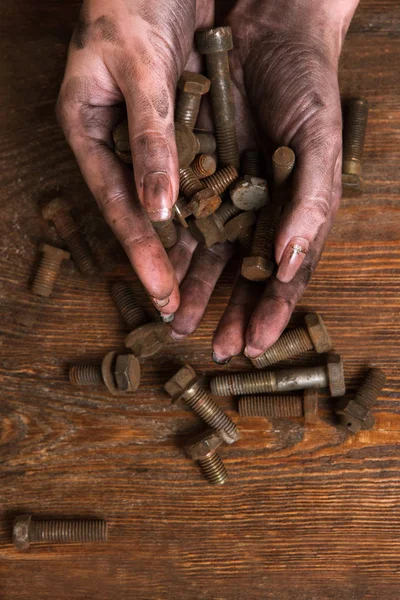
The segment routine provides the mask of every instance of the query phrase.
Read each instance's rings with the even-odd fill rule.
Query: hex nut
[[[310,388],[305,390],[303,396],[303,402],[304,418],[306,423],[316,423],[318,420],[318,393],[317,389]]]
[[[137,357],[147,358],[157,353],[162,349],[168,338],[168,330],[163,323],[151,322],[136,328],[125,338],[125,346],[130,349],[133,354]]]
[[[222,243],[227,240],[224,228],[222,224],[218,222],[218,220],[214,219],[214,215],[210,215],[210,216],[200,219],[189,221],[189,227],[190,231],[195,239],[200,243],[203,243],[208,249],[217,243]]]
[[[202,74],[197,73],[188,71],[184,71],[181,76],[178,82],[178,88],[183,92],[190,93],[188,94],[202,95],[206,94],[210,88],[210,80]]]
[[[253,257],[252,256],[243,258],[242,269],[241,271],[243,276],[252,281],[264,281],[269,278],[272,274],[274,270],[275,266],[273,262],[269,260],[262,257]]]
[[[319,353],[324,353],[329,351],[332,347],[332,343],[329,334],[322,318],[319,314],[315,313],[310,313],[305,316],[305,324],[316,351]]]
[[[182,397],[186,390],[190,388],[197,381],[197,377],[195,372],[193,368],[189,365],[185,364],[175,375],[168,380],[164,386],[164,389],[171,398],[173,404],[177,402]]]
[[[207,54],[217,52],[229,52],[233,47],[233,42],[231,28],[229,27],[214,27],[212,28],[206,28],[198,30],[195,35],[197,50],[202,54]]]
[[[231,242],[235,242],[242,233],[250,229],[254,224],[256,220],[255,212],[251,211],[246,211],[229,220],[224,227],[226,238]]]
[[[175,138],[177,147],[179,166],[181,169],[189,166],[196,156],[199,144],[193,132],[189,129],[180,123],[175,122]]]
[[[244,211],[257,210],[266,205],[268,201],[268,192],[267,181],[262,178],[246,175],[235,182],[230,189],[230,195],[233,205]]]
[[[15,547],[19,550],[25,550],[29,548],[30,544],[29,534],[29,530],[31,519],[31,515],[22,515],[15,518],[13,526],[13,543]]]
[[[118,394],[119,390],[116,383],[115,376],[115,364],[117,353],[118,352],[112,351],[105,355],[102,361],[101,368],[102,375],[104,383],[109,391],[114,395]]]
[[[210,188],[206,188],[201,190],[195,194],[189,203],[189,208],[194,216],[198,219],[206,217],[214,213],[218,209],[222,202],[220,197]]]
[[[215,452],[223,442],[219,434],[214,429],[208,429],[190,440],[185,446],[185,451],[188,457],[196,461],[201,460],[206,458]]]
[[[332,397],[337,397],[345,395],[345,384],[343,362],[340,356],[336,354],[328,354],[327,365],[329,386]]]
[[[115,381],[120,392],[136,392],[140,384],[140,379],[141,373],[139,360],[132,354],[123,354],[117,356],[115,367]]]
[[[65,212],[70,211],[71,207],[70,203],[66,200],[62,198],[55,198],[46,204],[42,209],[42,215],[44,219],[52,221],[60,211]]]

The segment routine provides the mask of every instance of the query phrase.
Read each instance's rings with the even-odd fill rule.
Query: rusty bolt
[[[260,417],[283,418],[299,418],[303,417],[307,423],[316,422],[318,415],[318,393],[316,389],[308,389],[303,391],[303,397],[291,395],[287,396],[269,396],[265,395],[247,396],[243,396],[239,398],[238,405],[239,414],[244,417]]]
[[[369,106],[367,100],[362,98],[355,98],[348,100],[343,132],[343,152],[342,175],[342,185],[347,190],[359,192],[362,190],[362,164],[366,131],[367,127]]]
[[[230,27],[216,27],[208,29],[204,29],[196,31],[196,41],[199,52],[206,55],[207,73],[211,81],[211,87],[210,91],[212,108],[216,132],[217,148],[220,166],[231,165],[238,168],[240,163],[235,123],[235,110],[232,84],[229,67],[228,52],[233,48],[232,33]]]
[[[95,386],[103,384],[107,387],[108,391],[115,395],[121,392],[136,392],[140,383],[140,365],[138,359],[133,355],[118,355],[115,351],[110,351],[103,359],[102,364],[92,364],[72,365],[69,370],[69,379],[72,384],[78,386]]]
[[[165,249],[169,249],[175,245],[177,241],[177,231],[172,219],[166,221],[154,222],[152,223],[155,230],[162,244]]]
[[[201,470],[208,481],[212,484],[224,484],[228,478],[228,474],[220,456],[217,452],[217,450],[223,441],[216,431],[210,429],[191,439],[185,446],[185,451],[189,458],[199,463]]]
[[[342,360],[339,355],[329,354],[327,360],[327,366],[297,368],[275,371],[270,370],[219,376],[211,380],[210,388],[213,395],[223,396],[253,394],[277,392],[283,392],[300,389],[329,387],[332,396],[343,396],[345,389],[343,366]]]
[[[178,86],[180,93],[177,103],[175,120],[192,130],[194,128],[199,112],[202,95],[206,94],[210,88],[210,80],[201,74],[195,73],[188,71],[184,71],[181,76],[178,82]]]
[[[191,199],[196,193],[202,190],[206,187],[202,181],[198,178],[191,167],[184,167],[186,168],[181,168],[179,173],[180,179],[179,183],[181,192],[187,199]]]
[[[189,209],[197,220],[208,216],[215,212],[221,204],[221,199],[215,192],[212,188],[208,187],[200,191],[199,191],[193,196],[188,205]]]
[[[248,149],[243,152],[241,159],[241,174],[244,176],[263,177],[265,173],[264,159],[262,153],[257,150],[252,150]]]
[[[197,154],[206,154],[211,155],[216,152],[216,139],[212,134],[208,133],[202,133],[196,132],[195,136],[197,143]]]
[[[30,515],[21,515],[14,520],[13,531],[13,543],[17,550],[27,550],[31,543],[43,542],[48,543],[99,543],[107,541],[107,521],[96,519],[37,519]]]
[[[335,412],[339,417],[342,426],[352,433],[356,433],[361,429],[367,430],[372,428],[375,422],[371,410],[375,403],[386,381],[386,376],[378,367],[370,370],[358,390],[355,399],[338,401]]]
[[[224,228],[215,218],[215,214],[214,214],[207,217],[190,221],[188,225],[193,236],[198,242],[204,244],[208,249],[217,243],[222,243],[227,240]]]
[[[129,330],[131,330],[148,322],[148,319],[144,310],[137,300],[129,284],[124,281],[119,281],[112,285],[111,294],[113,299],[117,307]]]
[[[175,122],[175,138],[177,147],[179,166],[181,168],[187,167],[191,164],[199,150],[199,143],[192,131],[183,125]]]
[[[237,180],[239,176],[237,171],[235,167],[229,165],[217,171],[212,175],[202,180],[203,185],[210,188],[214,190],[216,194],[220,195],[224,193],[229,187],[232,184]]]
[[[191,166],[195,175],[200,179],[203,179],[212,175],[215,173],[217,165],[215,158],[209,154],[198,154],[193,162]]]
[[[70,258],[70,254],[62,249],[56,248],[47,244],[43,244],[41,247],[42,256],[32,286],[33,293],[45,297],[49,297],[52,293],[60,271],[62,261]]]
[[[76,265],[81,272],[86,275],[92,275],[95,270],[94,263],[87,243],[80,232],[77,224],[71,214],[71,204],[64,199],[60,198],[56,198],[43,207],[42,214],[45,219],[53,222],[60,237],[66,244]]]
[[[332,349],[332,344],[328,332],[321,316],[315,313],[311,313],[305,316],[305,326],[286,330],[277,341],[277,342],[255,359],[251,359],[252,364],[258,368],[263,368],[287,359],[303,354],[309,350],[315,349],[319,353],[325,353]]]
[[[162,349],[169,338],[168,330],[163,323],[150,322],[135,329],[125,338],[125,346],[130,349],[135,356],[142,358],[146,358],[154,355]]]
[[[256,221],[256,214],[252,211],[247,211],[242,213],[230,220],[228,222],[225,226],[225,232],[227,239],[231,242],[239,241],[242,245],[243,240],[247,239],[248,232],[251,232]]]
[[[236,441],[240,438],[240,434],[235,424],[220,408],[212,399],[206,391],[200,387],[195,371],[191,366],[186,364],[165,384],[164,389],[171,398],[173,403],[175,403],[182,398],[209,426],[218,431],[225,442],[230,444]]]
[[[258,210],[267,204],[268,200],[268,192],[267,181],[261,178],[245,175],[244,177],[235,182],[233,186],[230,189],[230,196],[233,204],[238,208],[244,211],[253,210]]]

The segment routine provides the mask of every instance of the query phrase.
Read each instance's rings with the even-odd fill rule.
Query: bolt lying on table
[[[189,458],[199,463],[199,465],[206,479],[212,484],[224,484],[228,478],[228,474],[221,458],[217,450],[223,441],[219,434],[215,431],[210,429],[191,439],[185,446],[185,451]]]
[[[313,423],[317,421],[318,417],[318,394],[316,389],[306,389],[303,394],[303,397],[291,395],[285,396],[265,396],[267,395],[243,396],[238,399],[238,408],[239,414],[243,417],[259,417],[282,418],[300,418],[304,416],[305,423]]]
[[[51,295],[60,272],[62,261],[70,259],[70,253],[58,248],[46,244],[41,245],[42,256],[31,288],[33,293],[40,296],[47,297]]]
[[[106,354],[101,364],[78,364],[70,366],[69,375],[70,382],[74,385],[79,386],[92,386],[105,385],[110,392],[114,395],[124,392],[136,392],[140,383],[140,365],[138,359],[132,354],[127,354],[119,355],[113,351]]]
[[[359,194],[362,190],[362,167],[364,147],[368,118],[368,114],[369,108],[367,100],[362,98],[353,98],[348,101],[344,111],[345,113],[343,133],[343,152],[342,175],[342,184],[343,190]]]

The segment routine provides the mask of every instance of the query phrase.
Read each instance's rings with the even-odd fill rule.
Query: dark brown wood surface
[[[348,439],[334,427],[331,400],[322,400],[320,424],[305,429],[300,421],[239,419],[230,400],[220,402],[239,423],[244,439],[222,451],[231,480],[216,490],[204,482],[196,466],[183,456],[181,445],[189,434],[202,428],[198,418],[183,406],[171,406],[161,387],[181,362],[190,361],[203,376],[219,370],[210,360],[210,338],[230,292],[231,276],[224,274],[198,333],[177,347],[172,343],[161,356],[145,361],[141,390],[133,397],[112,397],[101,389],[90,392],[70,386],[66,376],[68,362],[99,359],[110,349],[123,348],[124,326],[109,296],[110,282],[121,277],[133,279],[129,266],[89,195],[54,117],[54,105],[62,76],[67,46],[80,2],[15,0],[0,2],[0,192],[1,208],[0,231],[0,596],[1,600],[170,599],[394,600],[400,597],[400,408],[399,395],[400,275],[399,194],[400,134],[400,6],[397,0],[363,0],[354,19],[341,60],[340,80],[343,96],[363,94],[371,103],[365,160],[366,191],[361,198],[345,198],[322,261],[297,310],[320,310],[345,361],[349,394],[353,392],[368,365],[380,366],[388,375],[387,385],[376,409],[376,428]],[[39,204],[60,188],[75,201],[79,220],[104,271],[95,281],[84,280],[71,266],[65,265],[52,300],[37,301],[29,291],[40,242],[58,240],[40,216]],[[14,515],[27,512],[43,516],[71,515],[104,517],[110,522],[109,543],[98,547],[34,545],[27,553],[18,553],[10,543]],[[245,359],[234,359],[229,369],[249,368]]]

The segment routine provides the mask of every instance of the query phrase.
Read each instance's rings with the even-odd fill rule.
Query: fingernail
[[[278,280],[284,283],[289,283],[294,278],[303,262],[309,247],[309,241],[300,237],[295,237],[290,242],[283,253],[276,276]]]
[[[174,313],[167,315],[160,313],[160,317],[163,322],[166,323],[170,323],[174,320],[175,316],[175,314]]]
[[[214,352],[212,352],[212,358],[213,362],[219,365],[224,365],[228,363],[232,358],[232,356],[223,359],[223,358],[218,357],[216,353]]]
[[[168,305],[170,301],[170,298],[168,297],[164,299],[158,299],[153,297],[151,298],[154,303],[155,304],[160,308],[162,308]]]
[[[259,349],[251,348],[253,347],[246,346],[244,350],[244,354],[247,358],[252,359],[254,359],[260,356],[264,351]]]
[[[184,334],[179,334],[173,330],[170,331],[170,336],[176,341],[180,341],[186,337]]]
[[[150,220],[153,221],[162,221],[170,219],[172,215],[171,210],[172,203],[171,194],[171,184],[169,176],[167,174],[160,172],[153,172],[145,175],[143,182],[143,199],[144,205]]]

